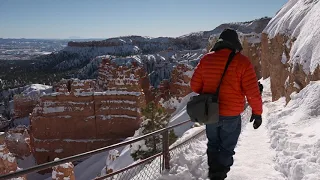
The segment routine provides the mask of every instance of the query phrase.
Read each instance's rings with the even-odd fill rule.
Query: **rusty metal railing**
[[[160,167],[160,172],[165,169],[169,169],[170,154],[169,150],[169,130],[170,130],[190,122],[190,119],[165,128],[147,134],[130,140],[115,144],[105,147],[90,151],[72,156],[60,159],[59,160],[46,163],[35,166],[4,175],[0,176],[0,180],[4,179],[8,179],[18,177],[35,172],[51,168],[58,165],[83,159],[102,152],[111,150],[120,147],[134,143],[149,137],[159,135],[161,134],[163,138],[162,148],[162,152],[147,158],[139,162],[110,174],[105,175],[107,176],[95,178],[98,179],[105,179],[110,178],[114,179],[114,177],[119,176],[120,173],[128,175],[128,169],[138,168],[142,170],[147,167],[148,164],[152,164],[152,162],[156,160],[160,162],[159,169]],[[139,170],[134,172],[140,172]]]

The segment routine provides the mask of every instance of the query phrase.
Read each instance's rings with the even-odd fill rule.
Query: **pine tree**
[[[141,124],[139,129],[135,132],[135,137],[150,133],[155,131],[166,127],[168,123],[170,115],[166,113],[164,109],[160,107],[157,107],[154,102],[150,102],[145,109],[142,110],[143,118],[143,120]],[[134,160],[143,159],[153,155],[162,151],[162,135],[156,135],[133,144],[132,146],[131,155],[132,156]],[[173,131],[170,131],[169,136],[169,141],[171,145],[176,139],[176,137]]]

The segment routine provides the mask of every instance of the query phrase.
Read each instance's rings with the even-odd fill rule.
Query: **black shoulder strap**
[[[228,60],[226,64],[225,68],[219,83],[215,94],[218,95],[219,95],[220,87],[220,86],[222,82],[222,80],[227,70],[229,65],[236,54],[235,51],[232,51],[229,56],[228,59]]]

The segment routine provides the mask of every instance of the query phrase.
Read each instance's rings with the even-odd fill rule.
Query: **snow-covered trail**
[[[235,162],[231,169],[231,171],[229,172],[227,180],[283,180],[285,179],[281,173],[275,170],[275,161],[274,163],[275,151],[271,147],[270,141],[265,123],[262,124],[260,128],[256,130],[252,128],[252,123],[247,123],[240,137],[237,148],[236,148]],[[263,119],[267,119],[264,116]]]
[[[271,93],[269,88],[265,88],[263,95],[264,104],[263,123],[259,129],[255,130],[249,122],[251,111],[250,106],[242,115],[242,132],[239,141],[235,150],[236,154],[234,157],[235,162],[230,171],[226,180],[283,180],[287,179],[284,175],[275,169],[276,165],[275,161],[274,161],[276,153],[271,147],[271,143],[267,127],[266,127],[268,119],[270,113],[267,107],[270,107],[269,103],[271,103]],[[171,170],[160,178],[162,180],[166,179],[177,180],[206,180],[208,171],[206,149],[206,145],[207,141],[205,137],[192,144],[183,152],[171,159]]]

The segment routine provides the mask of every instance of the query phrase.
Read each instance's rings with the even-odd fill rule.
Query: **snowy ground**
[[[264,104],[263,123],[259,129],[253,130],[252,123],[248,123],[251,113],[249,107],[242,115],[242,131],[236,151],[235,162],[228,175],[227,180],[320,180],[320,120],[319,116],[320,112],[320,81],[314,82],[309,85],[299,93],[292,96],[292,100],[286,106],[284,98],[271,103],[270,81],[266,80],[262,82],[265,86],[263,96]],[[171,159],[171,170],[160,178],[160,180],[202,180],[207,179],[207,173],[206,138],[203,138],[192,144],[183,152]]]

